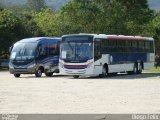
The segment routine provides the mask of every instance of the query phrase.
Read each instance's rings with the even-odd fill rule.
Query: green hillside
[[[52,7],[56,9],[58,9],[62,6],[66,4],[69,0],[44,0],[46,1],[46,5],[50,7]],[[0,2],[7,5],[8,4],[25,4],[27,0],[0,0]]]
[[[56,9],[57,9],[66,4],[69,0],[46,0],[47,2],[46,1],[47,6],[52,7]]]
[[[46,0],[46,1],[47,6],[54,7],[52,8],[58,9],[62,6],[66,4],[69,0]],[[149,4],[150,8],[156,10],[160,10],[160,0],[149,0]],[[0,2],[2,2],[6,4],[25,4],[27,0],[0,0]]]

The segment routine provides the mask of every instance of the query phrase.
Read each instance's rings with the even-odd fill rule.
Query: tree
[[[125,19],[128,29],[129,30],[131,35],[142,35],[143,31],[144,30],[145,30],[148,23],[153,19],[154,15],[153,16],[153,11],[149,9],[148,2],[147,0],[127,0],[129,1],[122,0],[118,0],[121,1],[121,5],[124,6],[124,11],[125,11],[124,13],[126,17],[125,18]]]
[[[149,33],[152,33],[152,37],[153,36],[155,40],[156,54],[158,54],[160,57],[160,12],[158,13],[157,13],[154,19],[149,23],[148,28]]]
[[[52,10],[52,9],[47,8],[49,9],[44,9],[40,12],[37,12],[32,14],[33,20],[44,34],[44,36],[60,36],[60,33],[58,31],[60,30],[58,30],[59,28],[57,27],[58,23],[58,14],[55,14]]]
[[[1,52],[0,53],[2,57],[2,53],[6,53],[8,52],[8,48],[17,40],[18,36],[20,36],[21,32],[19,28],[20,28],[21,25],[19,23],[19,19],[15,16],[9,11],[5,10],[1,10],[3,11],[0,11],[0,35],[1,33],[0,39],[0,43],[4,43],[2,44],[0,44],[0,50]]]
[[[71,33],[87,32],[94,33],[118,34],[131,35],[140,35],[143,31],[144,26],[151,20],[153,15],[152,14],[153,12],[149,10],[147,2],[147,0],[141,0],[143,1],[135,0],[127,0],[129,1],[123,0],[105,0],[101,1],[97,0],[71,0],[67,5],[62,8],[62,12],[61,12],[63,20],[65,25],[67,24],[70,29],[71,27]]]
[[[41,10],[41,9],[46,7],[46,5],[45,0],[27,0],[27,5],[29,10],[32,11],[36,11],[37,12]]]

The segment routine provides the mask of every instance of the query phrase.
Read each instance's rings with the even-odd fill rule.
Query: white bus
[[[114,73],[125,72],[137,74],[141,73],[143,69],[149,69],[153,67],[154,65],[155,56],[154,43],[154,39],[152,38],[136,36],[111,35],[99,34],[72,34],[70,35],[66,35],[62,36],[62,41],[60,47],[60,53],[59,66],[60,74],[65,75],[73,75],[74,78],[78,78],[80,76],[95,76],[99,75],[100,77],[104,77],[109,73]]]

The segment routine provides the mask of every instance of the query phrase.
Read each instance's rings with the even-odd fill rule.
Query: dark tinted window
[[[153,53],[154,51],[154,45],[152,41],[150,41],[150,52]]]
[[[106,54],[112,52],[142,52],[140,53],[145,52],[150,52],[150,53],[152,52],[153,54],[154,50],[154,46],[153,41],[149,41],[135,40],[115,40],[101,39],[101,46],[102,54]]]
[[[96,60],[100,58],[101,58],[101,43],[100,39],[98,39],[94,41],[94,60]]]
[[[105,39],[101,39],[101,48],[102,54],[106,54],[109,50],[109,40]]]
[[[39,59],[42,59],[47,57],[48,55],[48,49],[47,45],[49,44],[45,43],[42,43],[44,44],[40,43],[38,46],[38,50],[37,48],[38,53],[39,54],[37,54]]]
[[[49,53],[50,57],[51,56],[54,55],[52,56],[59,55],[59,44],[52,43],[48,45]]]
[[[42,58],[47,57],[48,53],[48,50],[47,43],[42,43],[44,44],[40,44],[39,47],[39,57]]]

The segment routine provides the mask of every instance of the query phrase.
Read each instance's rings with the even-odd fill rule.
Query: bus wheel
[[[135,62],[133,69],[133,74],[137,74],[138,72],[138,66]]]
[[[13,75],[17,78],[20,77],[20,74],[15,74]]]
[[[41,77],[42,75],[42,69],[40,68],[36,71],[35,76],[37,77]]]
[[[45,75],[48,77],[52,77],[53,73],[51,72],[49,73],[45,72]]]
[[[72,77],[76,78],[79,78],[79,75],[75,75]]]
[[[107,72],[108,74],[106,67],[104,66],[103,65],[102,74],[99,75],[100,78],[106,77]]]
[[[140,63],[138,70],[138,74],[141,74],[143,69],[142,63],[141,65]]]

